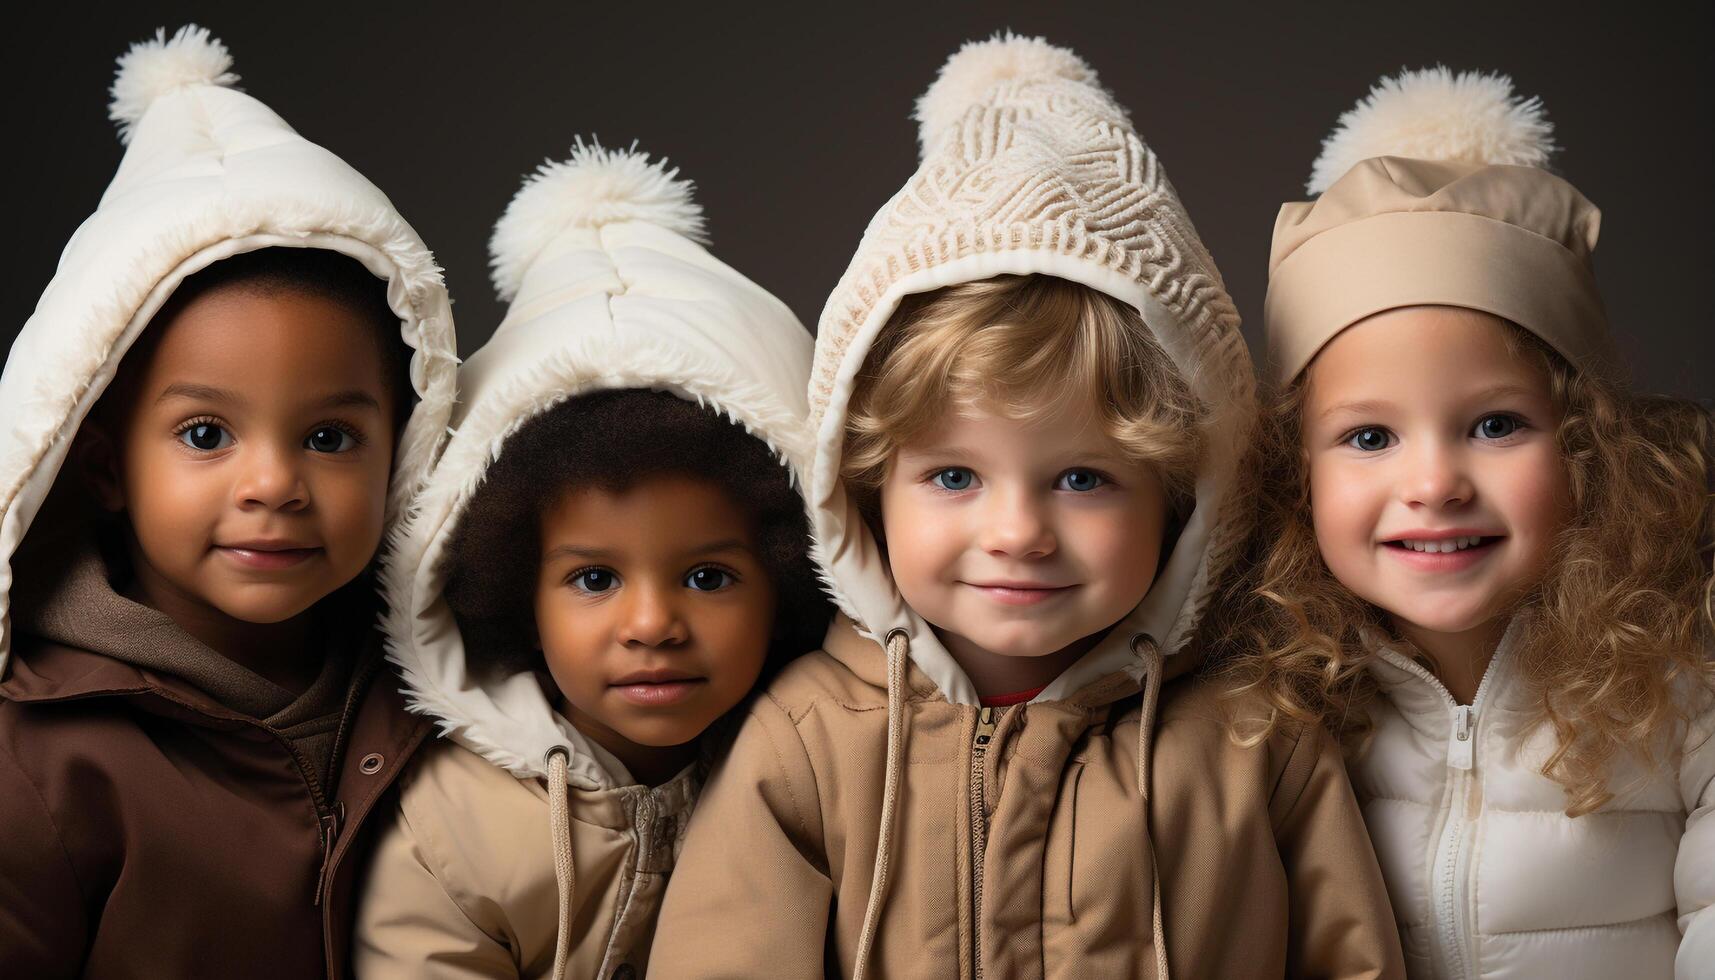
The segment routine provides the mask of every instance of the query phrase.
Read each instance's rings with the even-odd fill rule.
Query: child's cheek
[[[1356,584],[1365,578],[1361,571],[1370,564],[1375,531],[1385,491],[1375,485],[1375,474],[1365,472],[1364,467],[1347,465],[1336,459],[1313,455],[1310,460],[1311,514],[1316,541],[1324,561],[1337,579],[1357,592]]]
[[[376,454],[361,465],[331,475],[320,488],[321,508],[325,525],[323,532],[336,574],[354,576],[374,558],[383,535],[389,467],[384,454]]]

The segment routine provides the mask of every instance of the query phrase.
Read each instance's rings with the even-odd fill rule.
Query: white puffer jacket
[[[1377,725],[1373,744],[1350,768],[1398,921],[1409,974],[1417,978],[1715,978],[1715,715],[1715,707],[1705,705],[1658,772],[1622,759],[1610,779],[1617,796],[1591,815],[1569,818],[1562,788],[1539,771],[1556,742],[1550,728],[1531,725],[1533,707],[1516,667],[1511,632],[1504,638],[1470,706],[1459,706],[1433,675],[1401,653],[1385,648],[1371,668],[1385,695],[1371,711]]]

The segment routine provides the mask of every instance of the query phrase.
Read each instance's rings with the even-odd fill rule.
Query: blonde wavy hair
[[[1568,816],[1587,814],[1613,798],[1608,776],[1616,754],[1635,753],[1647,765],[1659,764],[1656,748],[1688,723],[1687,686],[1715,689],[1710,654],[1715,625],[1709,548],[1715,534],[1711,489],[1715,428],[1709,412],[1689,400],[1631,395],[1596,375],[1579,371],[1536,337],[1509,323],[1508,346],[1543,365],[1561,418],[1555,438],[1569,478],[1573,517],[1554,539],[1544,579],[1519,605],[1531,612],[1517,661],[1542,723],[1550,725],[1558,742],[1540,771],[1566,789]],[[1243,561],[1222,586],[1211,631],[1219,671],[1267,700],[1266,719],[1234,733],[1243,742],[1260,741],[1282,723],[1323,723],[1354,754],[1364,751],[1372,725],[1366,706],[1378,693],[1366,667],[1374,654],[1361,635],[1368,628],[1391,632],[1385,613],[1342,587],[1323,562],[1311,522],[1308,469],[1300,440],[1300,417],[1306,394],[1303,375],[1270,398],[1256,455],[1262,512]]]
[[[1002,275],[907,297],[878,337],[856,382],[846,420],[842,475],[865,517],[879,533],[879,491],[898,448],[931,429],[949,412],[981,406],[1023,421],[1045,417],[1070,405],[1086,406],[1128,457],[1150,465],[1162,481],[1175,514],[1185,512],[1194,496],[1194,479],[1203,450],[1202,425],[1206,411],[1133,307],[1089,287],[1047,275]]]

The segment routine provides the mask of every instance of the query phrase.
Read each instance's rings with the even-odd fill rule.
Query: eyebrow
[[[347,407],[368,407],[379,411],[381,407],[377,399],[371,394],[360,389],[348,389],[330,395],[317,403],[317,407],[329,409]]]
[[[566,543],[550,549],[544,556],[545,560],[565,557],[593,561],[610,561],[619,556],[621,552],[611,549],[585,547]],[[752,549],[743,539],[728,538],[683,549],[681,555],[688,556],[714,553],[733,552],[751,553]]]
[[[735,552],[749,553],[753,550],[747,543],[740,539],[734,538],[728,538],[688,548],[682,552],[686,556],[712,553]]]
[[[575,545],[559,545],[549,550],[544,556],[544,560],[565,557],[594,561],[607,560],[612,560],[618,553],[610,549],[588,548]]]
[[[1392,403],[1380,400],[1340,401],[1319,413],[1318,417],[1324,419],[1337,414],[1343,413],[1361,414],[1365,415],[1374,414],[1393,407]]]
[[[233,404],[241,403],[244,399],[235,391],[197,383],[176,382],[167,386],[156,399],[157,404],[175,397],[195,400]],[[334,393],[315,403],[314,407],[318,409],[330,409],[350,407],[368,407],[379,411],[381,406],[373,395],[360,389],[349,389]]]
[[[156,399],[157,404],[170,398],[177,397],[203,401],[234,403],[243,401],[238,394],[229,390],[201,384],[181,382],[176,382],[167,386]]]

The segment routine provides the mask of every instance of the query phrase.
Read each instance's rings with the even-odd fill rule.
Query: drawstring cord
[[[1169,980],[1161,889],[1161,878],[1149,826],[1149,805],[1154,722],[1159,699],[1162,675],[1164,670],[1164,657],[1159,647],[1148,634],[1140,633],[1132,638],[1131,647],[1145,662],[1147,672],[1140,721],[1137,754],[1137,780],[1144,807],[1145,835],[1150,855],[1152,883],[1152,940],[1155,956],[1157,980]]]
[[[549,811],[554,867],[558,896],[558,925],[552,974],[553,980],[563,980],[568,965],[575,875],[569,825],[568,776],[569,748],[558,744],[547,751],[545,761],[548,772]]]
[[[887,686],[887,742],[884,793],[872,884],[857,948],[853,980],[863,980],[879,921],[879,915],[885,897],[898,791],[903,759],[904,710],[903,697],[909,660],[907,632],[895,628],[886,635],[886,649],[888,663]]]

